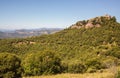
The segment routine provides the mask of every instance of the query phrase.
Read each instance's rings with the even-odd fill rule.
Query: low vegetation
[[[24,72],[24,73],[27,77],[28,74],[28,76],[32,75],[33,76],[39,75],[54,74],[62,72],[61,71],[61,62],[60,58],[56,56],[54,52],[49,51],[45,51],[43,52],[31,53],[27,54],[26,58],[23,60],[23,64],[22,64],[25,71]]]
[[[91,73],[93,74],[89,73],[84,73],[86,74],[60,74],[56,75],[44,76],[38,76],[26,77],[22,77],[25,78],[114,78],[114,75],[111,73]]]
[[[0,53],[0,78],[17,78],[15,77],[20,78],[22,77],[22,73],[23,71],[22,70],[21,61],[16,55],[8,53]]]

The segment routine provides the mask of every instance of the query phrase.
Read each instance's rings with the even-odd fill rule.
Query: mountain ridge
[[[37,36],[45,34],[51,34],[59,31],[63,29],[61,28],[41,28],[37,29],[24,29],[10,30],[2,30],[4,31],[1,30],[0,34],[0,38],[24,38],[28,37]]]
[[[69,27],[69,28],[73,29],[74,28],[78,29],[83,28],[87,28],[85,29],[90,28],[97,27],[101,27],[101,26],[105,20],[106,21],[113,20],[115,23],[116,21],[116,20],[115,16],[111,16],[107,14],[103,16],[100,16],[93,18],[87,20],[79,21]]]

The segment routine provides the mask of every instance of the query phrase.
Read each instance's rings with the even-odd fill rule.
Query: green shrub
[[[120,78],[120,71],[118,71],[117,76],[116,78]]]
[[[23,64],[22,64],[24,68],[25,74],[26,75],[30,75],[28,76],[32,75],[36,75],[51,74],[56,74],[61,72],[61,61],[59,57],[53,52],[49,51],[43,51],[45,52],[40,52],[28,54],[24,60],[23,59]]]
[[[102,65],[99,59],[94,58],[89,60],[88,60],[86,64],[87,65],[87,69],[88,68],[94,67],[94,69],[98,69],[98,70],[102,68]]]
[[[97,71],[96,68],[92,67],[91,67],[87,69],[87,73],[93,73]]]
[[[84,64],[77,62],[79,63],[73,63],[68,65],[68,73],[84,73],[86,70],[86,66]]]
[[[21,61],[16,55],[8,53],[0,53],[0,78],[21,78],[22,71],[21,66]]]

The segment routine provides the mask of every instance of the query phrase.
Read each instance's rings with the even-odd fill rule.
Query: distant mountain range
[[[12,30],[0,30],[0,38],[22,38],[34,36],[37,36],[45,34],[51,34],[59,31],[63,29],[61,28],[40,28],[38,29],[26,29]]]

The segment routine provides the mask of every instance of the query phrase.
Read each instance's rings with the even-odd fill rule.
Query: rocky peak
[[[74,28],[78,29],[83,28],[83,27],[87,29],[88,28],[97,27],[101,27],[102,24],[106,21],[112,20],[116,21],[116,19],[113,15],[113,17],[107,14],[106,15],[93,18],[92,18],[88,20],[79,21],[69,27],[72,29]]]

